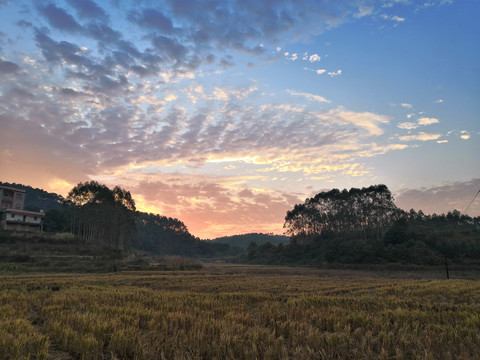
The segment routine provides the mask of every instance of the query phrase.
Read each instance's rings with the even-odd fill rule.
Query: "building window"
[[[34,221],[38,220],[37,219],[37,217],[34,217]]]
[[[17,200],[22,200],[23,198],[23,194],[19,193],[17,193],[16,196]]]
[[[11,216],[11,218],[14,218],[15,216],[16,215],[12,213]]]
[[[20,204],[17,204],[15,205],[16,209],[20,209]]]

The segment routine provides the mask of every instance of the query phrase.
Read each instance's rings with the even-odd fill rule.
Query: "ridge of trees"
[[[261,245],[268,242],[274,245],[284,244],[288,244],[290,242],[290,238],[286,236],[282,235],[278,235],[261,233],[249,233],[245,234],[242,234],[230,236],[220,237],[211,240],[216,243],[226,244],[233,247],[237,247],[241,249],[246,250],[251,243],[254,243],[258,245]]]
[[[60,209],[65,199],[62,196],[55,193],[51,193],[39,188],[34,188],[30,186],[21,184],[5,182],[0,181],[0,185],[6,186],[23,190],[25,190],[24,210],[38,211],[42,210],[47,211],[53,209]]]
[[[275,246],[269,243],[258,246],[254,243],[248,248],[245,260],[254,263],[281,264],[361,263],[408,263],[428,265],[440,265],[447,259],[466,263],[480,260],[480,217],[471,217],[456,210],[443,214],[426,215],[421,211],[406,212],[396,207],[390,192],[385,185],[375,185],[367,188],[344,190],[335,189],[320,193],[311,198],[307,198],[304,203],[295,205],[293,209],[287,212],[284,226],[291,239],[290,244]]]
[[[26,190],[26,204],[33,210],[45,209],[44,229],[49,232],[71,232],[96,245],[119,248],[126,247],[163,255],[175,255],[208,257],[223,256],[239,256],[237,260],[253,263],[274,264],[301,264],[316,265],[324,263],[406,263],[430,265],[442,264],[446,258],[456,262],[480,262],[480,217],[471,217],[456,210],[443,214],[426,215],[420,210],[406,212],[396,207],[391,193],[385,185],[373,185],[367,188],[344,190],[333,189],[306,199],[304,203],[296,205],[286,213],[284,228],[289,238],[278,235],[255,233],[229,236],[207,241],[201,240],[190,233],[186,225],[180,220],[162,215],[138,212],[131,194],[118,186],[112,189],[94,181],[77,184],[65,199],[59,195],[19,184],[2,182],[1,184]]]
[[[191,234],[185,224],[178,219],[160,215],[136,211],[135,202],[129,192],[117,186],[112,189],[95,181],[91,181],[78,184],[71,190],[66,198],[59,195],[19,184],[11,183],[3,183],[4,185],[26,190],[26,204],[34,204],[31,210],[47,209],[44,221],[44,231],[49,232],[69,232],[77,235],[89,243],[106,247],[135,249],[163,255],[203,256],[208,257],[230,255],[237,255],[240,251],[232,249],[229,245],[200,240]],[[30,199],[38,199],[37,202],[28,202]]]

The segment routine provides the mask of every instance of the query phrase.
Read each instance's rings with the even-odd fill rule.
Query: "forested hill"
[[[259,246],[268,242],[272,244],[272,245],[287,244],[290,242],[290,238],[286,236],[270,234],[258,233],[249,233],[247,234],[235,235],[231,236],[215,238],[213,241],[217,243],[225,244],[243,249],[247,249],[251,243],[255,243]]]
[[[191,234],[183,222],[178,219],[156,214],[149,214],[136,211],[135,204],[129,192],[118,187],[110,189],[104,185],[93,181],[79,184],[71,190],[66,199],[59,195],[26,185],[6,182],[0,182],[4,186],[25,190],[25,209],[34,211],[45,210],[46,214],[43,228],[46,233],[72,233],[82,238],[85,242],[97,245],[110,247],[131,248],[162,255],[202,256],[207,257],[215,256],[234,255],[238,253],[238,249],[232,250],[229,245],[207,241],[202,241]]]
[[[26,210],[30,210],[37,211],[42,210],[47,211],[53,209],[58,209],[62,206],[64,199],[62,196],[55,193],[50,193],[42,189],[32,187],[27,185],[12,183],[4,182],[0,182],[0,185],[6,186],[23,190],[25,190],[25,200],[24,207]]]
[[[342,190],[336,189],[319,193],[302,204],[296,204],[293,209],[287,212],[284,228],[291,239],[290,244],[275,246],[271,244],[256,245],[249,246],[245,260],[253,263],[274,264],[300,264],[313,265],[329,263],[342,263],[346,264],[361,263],[399,263],[425,265],[439,265],[451,261],[462,264],[471,264],[480,265],[480,217],[471,217],[454,210],[444,214],[425,215],[421,210],[406,212],[396,207],[391,193],[385,185],[380,184],[360,189],[355,188]]]

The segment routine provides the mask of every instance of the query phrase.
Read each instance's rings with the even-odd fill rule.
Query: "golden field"
[[[292,359],[480,359],[480,282],[471,280],[407,280],[376,277],[364,273],[271,267],[209,265],[200,270],[181,272],[139,272],[87,275],[70,274],[0,275],[0,359]]]

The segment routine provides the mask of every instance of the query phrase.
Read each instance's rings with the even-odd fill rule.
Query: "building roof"
[[[37,212],[24,210],[14,209],[4,209],[0,211],[3,212],[12,213],[20,215],[40,216],[45,216],[45,213],[43,212]]]
[[[0,185],[0,189],[12,190],[13,191],[25,193],[25,190],[11,187],[6,186],[2,185]]]

